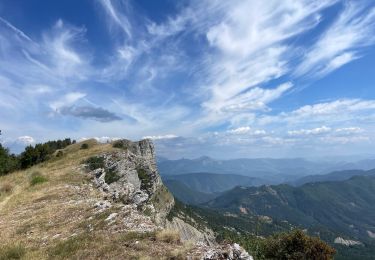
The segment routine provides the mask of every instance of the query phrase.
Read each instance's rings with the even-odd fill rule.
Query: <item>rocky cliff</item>
[[[147,225],[148,229],[166,228],[180,231],[181,239],[185,241],[190,240],[210,245],[214,244],[214,233],[209,229],[199,230],[192,225],[185,222],[176,216],[167,221],[167,217],[174,205],[174,198],[163,184],[157,169],[155,158],[155,150],[153,144],[150,140],[146,139],[138,142],[132,142],[128,140],[119,140],[114,143],[116,150],[99,154],[95,157],[89,158],[84,166],[92,177],[95,184],[103,193],[103,206],[109,205],[113,202],[121,202],[128,208],[133,208],[133,217],[139,213],[137,218],[140,219],[140,215],[145,215],[151,219],[155,226]]]

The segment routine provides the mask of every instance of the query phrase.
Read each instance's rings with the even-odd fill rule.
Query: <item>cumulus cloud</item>
[[[91,139],[95,139],[97,141],[101,143],[108,143],[114,141],[122,139],[118,137],[113,137],[103,136],[101,137],[93,137],[89,138],[85,137],[80,138],[78,141],[79,142]]]
[[[228,130],[227,133],[231,134],[240,135],[246,135],[261,136],[265,135],[268,133],[264,130],[259,130],[250,128],[252,127],[246,126],[242,126],[237,128]]]
[[[306,129],[296,130],[288,131],[288,135],[293,136],[313,135],[318,135],[325,134],[331,132],[332,129],[330,127],[322,126],[323,127],[319,127],[311,129]]]
[[[16,141],[16,142],[26,145],[30,145],[35,143],[35,139],[33,137],[29,136],[21,136],[17,138]]]

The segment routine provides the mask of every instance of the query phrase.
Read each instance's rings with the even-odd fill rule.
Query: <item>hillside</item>
[[[71,145],[55,153],[52,158],[29,168],[0,177],[0,259],[16,258],[34,259],[178,259],[189,256],[201,258],[208,252],[230,252],[235,249],[228,245],[207,244],[214,238],[205,226],[205,234],[177,217],[167,218],[174,204],[174,199],[163,184],[157,171],[152,143],[146,140],[138,142],[123,140],[114,144],[100,144],[93,140],[84,141],[85,146],[80,143]]]
[[[214,193],[226,191],[231,189],[238,185],[247,186],[258,186],[266,181],[260,179],[241,175],[231,174],[219,174],[211,173],[200,172],[196,173],[192,173],[175,175],[168,175],[162,176],[163,180],[173,180],[178,181],[193,190],[205,193]]]
[[[305,228],[311,233],[319,232],[320,236],[328,242],[333,244],[335,238],[341,236],[347,239],[360,242],[373,250],[375,245],[374,237],[375,229],[375,176],[355,176],[348,180],[340,182],[331,182],[311,183],[303,185],[299,187],[294,187],[287,185],[281,185],[254,187],[237,187],[225,193],[206,204],[206,206],[220,211],[230,212],[234,214],[266,216],[272,221],[284,221]]]
[[[176,198],[182,202],[188,204],[194,205],[198,205],[209,201],[215,198],[221,194],[217,193],[205,193],[195,190],[192,189],[181,182],[176,180],[172,180],[166,179],[168,180],[164,180],[164,183],[168,189],[173,195]]]

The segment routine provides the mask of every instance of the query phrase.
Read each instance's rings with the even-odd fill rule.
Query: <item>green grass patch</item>
[[[17,244],[13,244],[15,245],[10,245],[0,246],[0,260],[5,260],[20,259],[26,254],[26,250],[23,245]]]
[[[38,172],[34,172],[31,176],[30,185],[33,186],[43,183],[48,181],[49,180]]]

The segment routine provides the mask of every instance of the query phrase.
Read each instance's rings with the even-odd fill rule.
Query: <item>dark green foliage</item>
[[[332,259],[336,252],[334,249],[322,241],[318,238],[308,236],[300,230],[296,230],[291,232],[278,234],[268,238],[261,243],[261,251],[266,259],[295,260],[304,259],[308,259],[325,260]]]
[[[0,143],[0,176],[8,174],[8,173],[16,170],[19,169],[19,163],[18,158],[14,155],[9,153],[9,151],[6,147],[5,149]]]
[[[108,169],[105,164],[104,157],[96,156],[95,156],[87,159],[84,163],[87,164],[87,169],[91,171],[101,168],[105,170],[105,182],[108,184],[115,182],[120,179],[120,177],[114,169]]]
[[[61,150],[57,152],[56,157],[58,158],[63,156],[64,155],[63,150],[62,152]]]
[[[151,175],[144,169],[140,168],[138,169],[137,170],[139,180],[140,178],[141,184],[141,189],[145,190],[149,190],[147,189],[151,188],[152,184]]]
[[[105,180],[106,183],[109,184],[110,184],[119,180],[120,178],[115,170],[111,169],[106,169]]]
[[[39,172],[34,172],[31,176],[30,185],[32,186],[43,183],[48,181],[48,179],[40,174]]]
[[[81,149],[88,149],[89,147],[89,145],[87,143],[83,143],[80,148]]]
[[[119,141],[115,141],[112,146],[115,148],[123,149],[127,149],[128,148],[126,144],[122,141],[121,140]]]
[[[45,143],[41,144],[37,144],[33,147],[34,146],[29,146],[25,148],[25,150],[19,157],[20,164],[22,169],[25,169],[32,166],[45,161],[49,159],[56,150],[64,148],[72,143],[71,138],[66,138],[68,139],[53,141],[49,141]]]
[[[26,251],[26,250],[22,245],[16,244],[15,245],[1,246],[0,247],[0,260],[13,260],[20,259],[25,255]]]
[[[83,163],[87,164],[87,166],[88,170],[92,171],[101,168],[105,168],[105,166],[104,157],[94,156],[89,158]]]

